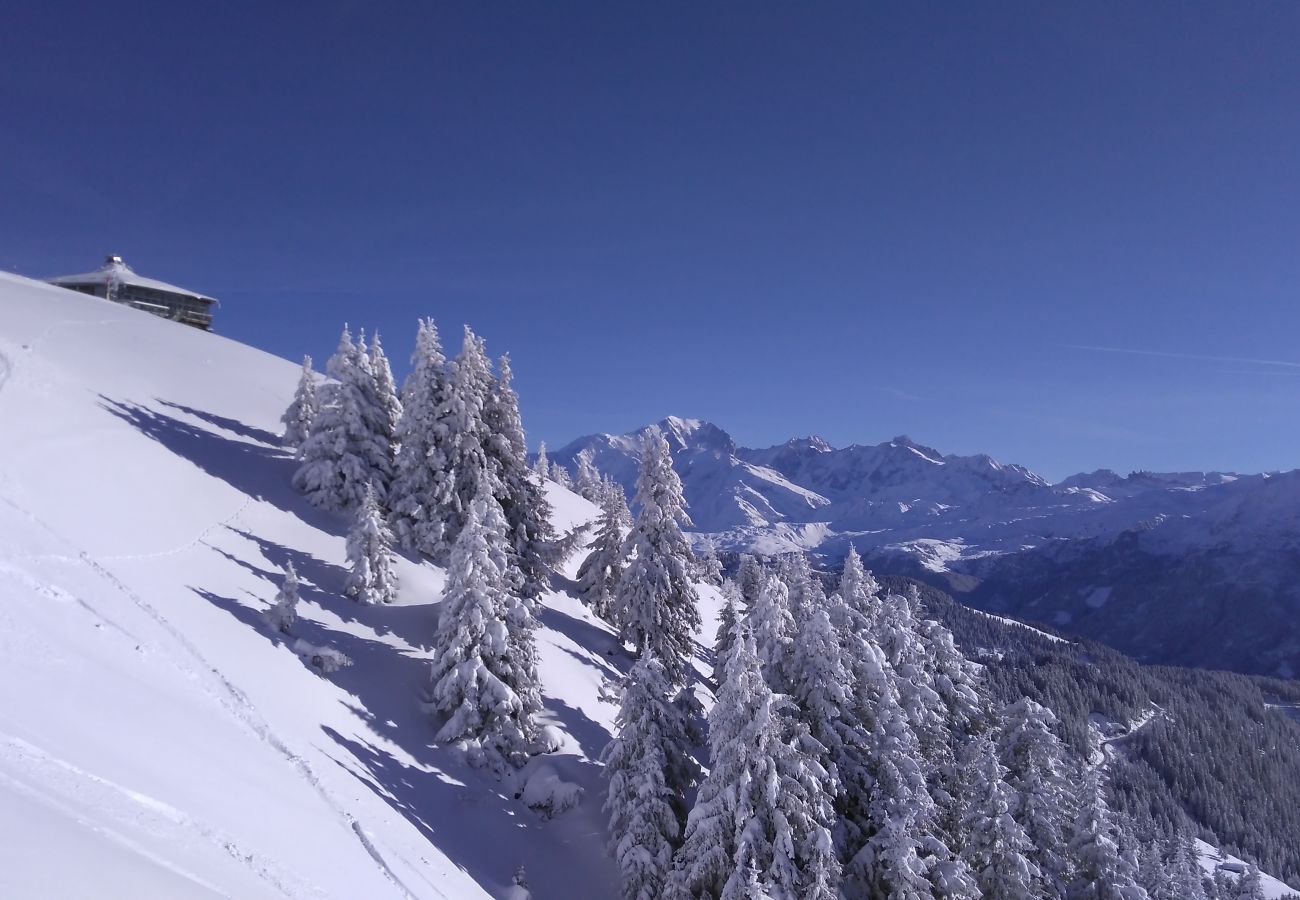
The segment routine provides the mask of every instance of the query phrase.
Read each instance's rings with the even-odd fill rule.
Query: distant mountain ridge
[[[763,449],[741,448],[723,428],[702,420],[671,417],[623,435],[598,434],[578,439],[550,455],[553,461],[573,468],[579,455],[633,492],[641,438],[650,427],[662,430],[669,442],[696,528],[724,549],[769,553],[807,549],[837,559],[853,544],[878,570],[923,578],[983,608],[1043,621],[1104,641],[1146,661],[1213,666],[1294,677],[1300,670],[1300,473],[1136,472],[1123,476],[1107,469],[1077,474],[1053,484],[1022,465],[1002,463],[989,456],[945,454],[903,435],[879,444],[836,448],[815,434]]]

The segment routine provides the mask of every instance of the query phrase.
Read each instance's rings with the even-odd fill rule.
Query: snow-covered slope
[[[0,280],[0,659],[0,896],[263,897],[503,897],[521,864],[538,896],[609,897],[616,892],[616,872],[604,853],[598,756],[615,711],[596,697],[616,642],[563,592],[547,595],[539,639],[547,721],[564,736],[561,750],[533,762],[588,790],[580,807],[548,822],[514,797],[521,784],[499,783],[461,767],[433,741],[418,701],[443,573],[403,558],[400,604],[375,610],[341,599],[344,522],[309,508],[288,486],[293,463],[275,446],[276,423],[297,379],[297,367],[248,347],[100,300],[9,276]],[[278,587],[279,567],[291,560],[304,580],[298,637],[348,653],[357,665],[322,677],[259,619]],[[550,493],[561,529],[595,515],[587,502],[555,486]]]

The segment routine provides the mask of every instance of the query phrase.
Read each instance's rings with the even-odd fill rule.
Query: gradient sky
[[[450,345],[469,321],[494,353],[511,352],[531,437],[556,446],[585,432],[626,430],[669,414],[710,418],[751,446],[818,432],[833,443],[876,442],[904,432],[945,452],[987,452],[1055,478],[1090,468],[1270,470],[1300,464],[1300,3],[630,3],[54,3],[10,4],[0,38],[0,268],[38,277],[88,270],[115,251],[142,273],[220,296],[219,332],[294,359],[309,351],[323,364],[343,321],[381,329],[392,356],[409,354],[416,316],[434,315]]]

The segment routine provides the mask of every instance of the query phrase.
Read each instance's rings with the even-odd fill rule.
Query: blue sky
[[[752,446],[818,432],[834,443],[876,442],[904,432],[949,453],[985,451],[1057,478],[1084,468],[1273,470],[1300,465],[1300,3],[484,3],[108,4],[46,2],[9,8],[0,42],[0,267],[37,277],[85,270],[117,251],[141,272],[220,296],[219,331],[288,357],[329,355],[342,321],[380,328],[393,356],[408,354],[417,315],[434,315],[450,344],[466,321],[513,359],[530,436],[555,446],[584,432],[625,430],[671,413],[712,419]]]

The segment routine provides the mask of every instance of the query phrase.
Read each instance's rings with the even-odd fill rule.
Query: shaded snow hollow
[[[0,737],[0,896],[503,898],[521,864],[537,897],[605,898],[616,895],[616,870],[604,851],[603,787],[596,758],[607,740],[615,709],[597,698],[602,679],[624,664],[612,634],[565,592],[548,594],[538,636],[546,721],[563,737],[561,750],[535,761],[534,787],[572,782],[585,790],[576,808],[549,820],[515,797],[526,782],[503,784],[459,765],[451,753],[434,745],[418,699],[444,574],[403,558],[401,601],[390,608],[362,608],[342,597],[345,521],[310,508],[288,486],[293,464],[275,445],[278,419],[296,383],[298,366],[242,345],[101,300],[0,274]],[[289,641],[268,631],[259,618],[278,588],[280,565],[292,561],[303,579],[299,625]],[[356,664],[323,678],[293,652],[294,638],[345,652]],[[561,530],[596,514],[587,502],[553,485],[549,491]],[[712,634],[717,595],[705,589],[705,634]]]

